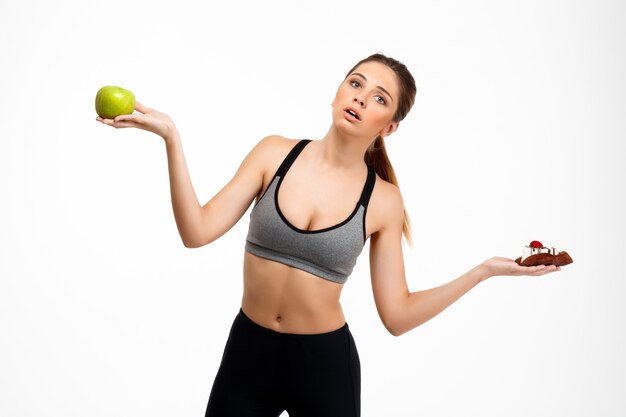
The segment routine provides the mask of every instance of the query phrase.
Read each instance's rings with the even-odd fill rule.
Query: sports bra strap
[[[366,208],[370,199],[376,180],[376,173],[373,167],[368,165],[368,174],[366,182],[363,191],[359,200],[359,204]]]
[[[289,153],[283,161],[276,172],[275,176],[283,177],[289,169],[302,150],[311,140],[309,139],[303,139],[296,144]]]

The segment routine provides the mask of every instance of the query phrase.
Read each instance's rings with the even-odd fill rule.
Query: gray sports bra
[[[368,166],[368,175],[360,198],[352,214],[344,221],[334,226],[318,230],[302,230],[290,224],[281,212],[278,203],[278,193],[282,181],[288,170],[297,157],[310,140],[301,140],[289,153],[278,169],[269,186],[251,211],[249,228],[245,248],[249,252],[260,257],[279,262],[305,271],[325,279],[341,284],[345,283],[353,268],[366,240],[365,229],[365,218],[367,207],[376,179],[374,169]]]

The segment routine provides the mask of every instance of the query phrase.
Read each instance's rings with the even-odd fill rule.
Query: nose
[[[365,103],[359,98],[355,97],[353,100],[353,101],[361,106],[364,106]]]

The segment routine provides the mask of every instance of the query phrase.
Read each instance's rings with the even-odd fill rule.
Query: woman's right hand
[[[152,132],[160,136],[165,140],[177,131],[174,123],[170,117],[166,114],[144,106],[140,102],[135,102],[135,112],[131,114],[118,116],[113,119],[105,119],[99,116],[95,119],[104,124],[117,128],[127,128],[132,127]]]
[[[487,277],[496,276],[541,276],[552,272],[561,271],[560,267],[554,265],[522,266],[518,265],[513,259],[502,257],[493,257],[483,262],[482,266],[486,269]]]

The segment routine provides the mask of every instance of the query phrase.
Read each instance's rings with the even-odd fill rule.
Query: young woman
[[[358,354],[340,305],[340,293],[366,241],[370,239],[370,271],[376,306],[382,322],[392,335],[400,335],[431,319],[484,279],[498,275],[542,275],[560,269],[554,266],[520,267],[511,259],[496,257],[485,261],[451,282],[425,291],[409,292],[405,278],[401,240],[403,235],[409,238],[408,221],[393,170],[386,154],[383,138],[395,132],[413,104],[416,90],[414,79],[402,63],[379,53],[358,62],[339,86],[332,104],[332,124],[324,137],[313,141],[271,136],[262,139],[245,158],[232,180],[205,205],[200,206],[189,177],[178,132],[173,122],[167,115],[137,103],[136,113],[98,121],[117,128],[134,127],[152,132],[164,138],[167,152],[173,210],[180,235],[186,247],[199,247],[212,242],[229,230],[256,200],[251,213],[243,268],[244,288],[241,309],[234,321],[208,403],[206,416],[277,416],[286,410],[291,417],[347,417],[360,415],[360,368]]]

